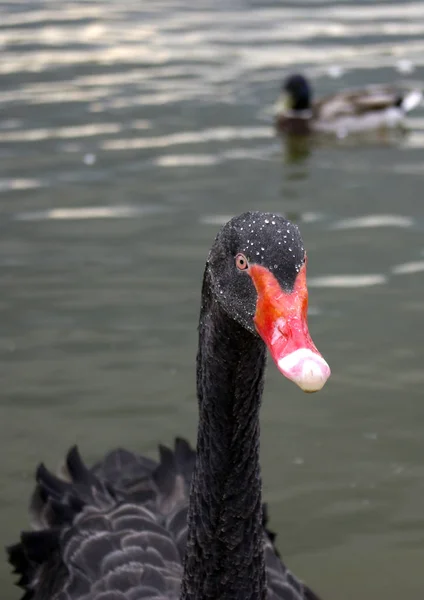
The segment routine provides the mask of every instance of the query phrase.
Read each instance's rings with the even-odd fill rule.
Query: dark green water
[[[40,459],[55,467],[68,447],[76,442],[89,462],[117,444],[155,455],[156,444],[182,434],[195,441],[194,363],[201,274],[209,248],[218,228],[229,216],[251,209],[283,212],[300,224],[309,254],[310,327],[314,340],[332,367],[333,377],[320,395],[304,396],[270,366],[262,415],[262,458],[265,494],[283,555],[293,570],[317,588],[326,600],[394,600],[424,596],[424,404],[423,399],[424,235],[424,109],[414,112],[410,136],[398,141],[309,148],[300,156],[283,149],[272,131],[270,110],[284,75],[295,69],[309,72],[321,94],[359,84],[424,79],[424,4],[420,2],[249,2],[117,1],[14,1],[0,3],[0,270],[2,283],[0,301],[0,432],[2,448],[0,467],[1,544],[13,542],[27,522],[26,509],[35,466]],[[18,598],[4,560],[0,569],[2,599]],[[340,78],[331,77],[335,67],[344,67]]]

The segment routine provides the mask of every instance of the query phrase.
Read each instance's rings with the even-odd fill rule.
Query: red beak
[[[260,265],[250,265],[248,272],[252,279],[258,295],[254,320],[257,331],[266,344],[278,368],[286,377],[294,382],[305,392],[314,392],[321,389],[329,377],[331,372],[328,365],[315,346],[310,336],[307,321],[308,293],[306,282],[306,261],[296,279],[293,291],[289,293],[283,291],[274,275],[266,268]]]

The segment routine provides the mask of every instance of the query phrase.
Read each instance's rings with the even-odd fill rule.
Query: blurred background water
[[[333,368],[333,377],[322,394],[305,397],[270,366],[262,415],[262,458],[265,494],[280,548],[289,565],[327,599],[419,598],[424,594],[424,417],[423,388],[424,244],[424,109],[412,113],[410,135],[394,142],[328,145],[293,150],[282,145],[273,131],[271,110],[284,76],[293,70],[307,72],[321,95],[356,85],[424,79],[424,4],[420,2],[362,2],[210,0],[103,1],[13,0],[0,2],[0,264],[2,288],[0,299],[0,436],[2,447],[0,470],[1,544],[12,543],[28,521],[26,511],[35,466],[40,459],[55,467],[69,446],[76,442],[89,462],[117,444],[155,455],[156,444],[182,434],[194,442],[197,422],[194,373],[201,276],[208,251],[217,230],[230,216],[251,209],[283,212],[300,224],[309,254],[310,328],[316,343]],[[0,564],[0,583],[4,600],[18,598],[4,559]]]

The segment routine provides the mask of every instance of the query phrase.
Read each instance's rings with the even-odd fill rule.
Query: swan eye
[[[236,255],[235,259],[236,265],[239,270],[246,270],[249,268],[249,264],[246,258],[243,254],[240,253]]]

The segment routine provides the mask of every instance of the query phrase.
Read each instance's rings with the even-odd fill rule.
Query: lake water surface
[[[308,72],[320,94],[355,85],[424,80],[424,4],[420,2],[359,2],[211,0],[102,1],[15,0],[0,3],[0,267],[2,286],[0,301],[0,432],[2,448],[0,467],[1,544],[12,543],[28,522],[26,510],[36,464],[42,459],[54,468],[70,445],[77,443],[89,463],[116,444],[155,455],[157,442],[170,443],[176,434],[195,440],[197,412],[194,373],[201,276],[208,251],[217,230],[230,216],[251,209],[282,212],[300,224],[309,254],[310,327],[314,340],[332,367],[333,377],[319,396],[303,395],[270,365],[262,415],[262,455],[264,491],[280,548],[289,565],[328,600],[394,600],[424,597],[424,404],[423,400],[424,236],[424,109],[412,113],[410,134],[402,139],[294,148],[283,147],[272,129],[272,107],[284,76],[295,69]],[[19,598],[4,560],[0,562],[0,584],[3,600]]]

